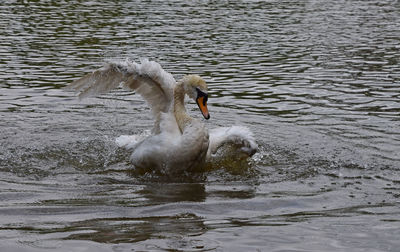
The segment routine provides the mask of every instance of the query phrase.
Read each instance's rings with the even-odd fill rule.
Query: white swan
[[[180,81],[176,82],[172,75],[163,70],[158,63],[145,59],[139,64],[128,60],[122,61],[109,61],[101,68],[73,82],[68,86],[80,92],[80,98],[107,92],[122,84],[123,87],[134,90],[144,98],[151,108],[155,119],[155,123],[151,135],[145,138],[136,136],[121,136],[116,139],[117,144],[133,151],[130,160],[137,169],[150,170],[156,170],[170,175],[186,171],[192,171],[201,170],[206,160],[211,160],[212,156],[216,154],[219,148],[227,144],[235,147],[236,151],[245,153],[249,156],[253,155],[257,148],[253,135],[247,128],[238,126],[217,128],[209,132],[203,123],[189,116],[186,111],[184,105],[185,94],[196,101],[205,119],[210,118],[207,106],[208,95],[206,82],[197,75],[186,75]]]

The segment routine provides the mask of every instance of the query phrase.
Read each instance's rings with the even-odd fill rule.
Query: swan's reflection
[[[142,190],[143,197],[147,198],[151,202],[155,204],[175,202],[185,202],[189,201],[194,202],[201,202],[205,201],[206,197],[205,185],[202,183],[153,183],[148,185]]]
[[[178,214],[180,215],[131,218],[115,218],[95,219],[72,223],[68,228],[65,228],[64,232],[72,232],[72,234],[63,239],[70,240],[88,240],[103,243],[128,243],[144,241],[154,239],[161,239],[182,238],[181,234],[192,236],[200,235],[207,231],[207,229],[203,223],[203,219],[193,214]]]
[[[207,230],[202,218],[183,209],[172,213],[165,211],[169,203],[184,202],[203,202],[206,198],[205,186],[201,183],[148,183],[141,191],[137,191],[145,198],[147,198],[151,205],[145,206],[146,210],[142,212],[141,207],[136,207],[131,210],[127,209],[125,218],[112,218],[94,219],[71,223],[65,232],[73,232],[65,239],[86,240],[108,243],[137,242],[155,238],[160,239],[175,237],[181,234],[188,234],[194,236],[199,235]]]

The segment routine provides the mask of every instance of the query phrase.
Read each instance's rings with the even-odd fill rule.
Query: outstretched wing
[[[159,133],[159,127],[160,113],[169,111],[173,98],[173,89],[176,82],[172,75],[167,72],[156,62],[145,59],[139,64],[128,60],[120,61],[109,61],[101,68],[71,83],[68,87],[74,89],[79,92],[79,97],[82,98],[105,93],[121,85],[125,88],[134,90],[142,96],[149,105],[156,119],[155,131]]]
[[[229,127],[221,127],[213,129],[209,131],[210,139],[209,147],[207,153],[208,159],[214,154],[221,148],[225,146],[231,146],[235,151],[234,155],[240,152],[245,153],[249,156],[252,156],[257,150],[258,146],[256,142],[252,132],[246,127],[240,126],[233,126]]]

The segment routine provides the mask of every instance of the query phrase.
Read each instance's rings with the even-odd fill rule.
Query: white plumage
[[[166,174],[171,175],[189,171],[201,171],[205,162],[210,160],[222,146],[227,145],[234,146],[235,151],[252,156],[258,148],[253,135],[248,128],[240,126],[224,127],[214,129],[209,132],[203,123],[187,114],[184,105],[185,94],[196,101],[204,117],[209,120],[207,105],[208,94],[206,82],[197,75],[187,75],[178,82],[156,62],[145,59],[139,64],[129,60],[119,61],[107,61],[105,66],[85,76],[68,86],[80,92],[79,97],[82,98],[107,92],[121,85],[125,88],[134,90],[142,96],[150,106],[155,119],[154,126],[151,133],[132,136],[121,136],[116,139],[116,143],[121,147],[132,150],[131,161],[136,168],[147,171],[154,170]]]

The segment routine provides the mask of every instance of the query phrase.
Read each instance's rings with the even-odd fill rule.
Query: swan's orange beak
[[[196,102],[204,117],[204,118],[208,120],[210,117],[207,106],[207,102],[208,98],[205,94],[205,96],[198,96],[196,100]]]

